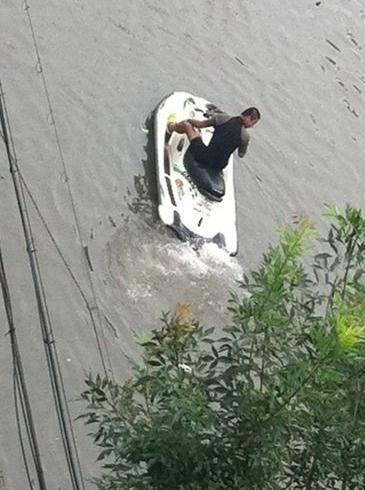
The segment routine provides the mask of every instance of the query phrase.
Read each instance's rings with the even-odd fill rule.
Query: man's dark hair
[[[240,114],[243,116],[248,116],[252,118],[253,119],[259,120],[261,117],[260,111],[255,107],[249,107]]]

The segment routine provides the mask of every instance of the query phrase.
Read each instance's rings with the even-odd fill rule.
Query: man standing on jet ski
[[[168,120],[168,130],[170,133],[174,131],[181,134],[186,134],[190,142],[189,150],[192,152],[194,159],[203,165],[221,171],[228,163],[230,156],[238,148],[238,155],[242,158],[246,153],[249,141],[249,134],[247,129],[252,127],[259,121],[261,116],[259,110],[255,107],[250,107],[237,116],[233,117],[223,113],[218,113],[205,120],[198,120],[190,119],[176,123],[176,118],[175,114],[171,114]],[[215,129],[212,137],[208,145],[205,145],[197,128],[205,128],[207,127],[214,127]]]

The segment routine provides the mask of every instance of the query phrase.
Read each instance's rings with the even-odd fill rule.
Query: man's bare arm
[[[242,158],[245,156],[247,150],[247,146],[249,145],[243,146],[243,144],[240,148],[239,146],[238,153],[239,157]]]
[[[189,119],[189,122],[195,127],[200,128],[204,128],[208,127],[213,126],[213,120],[211,119],[203,120]]]
[[[240,158],[243,158],[245,155],[246,154],[249,142],[249,136],[247,132],[244,132],[241,136],[241,142],[238,149],[238,154]]]

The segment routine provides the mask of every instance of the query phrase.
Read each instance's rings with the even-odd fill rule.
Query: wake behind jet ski
[[[232,255],[237,254],[237,237],[235,204],[233,178],[233,152],[237,147],[242,157],[247,148],[248,138],[245,122],[249,121],[246,127],[252,127],[261,116],[255,108],[250,109],[251,113],[231,118],[204,99],[184,92],[176,92],[162,100],[155,113],[155,129],[156,151],[159,198],[159,214],[162,221],[167,225],[175,229],[181,238],[191,241],[213,242],[225,249]],[[227,144],[222,147],[221,143],[226,138]]]

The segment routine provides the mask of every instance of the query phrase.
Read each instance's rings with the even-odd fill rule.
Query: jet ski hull
[[[173,132],[170,136],[167,132],[167,122],[170,114],[175,113],[178,121],[189,119],[196,119],[205,120],[212,112],[214,106],[204,99],[185,92],[174,92],[161,101],[155,112],[155,139],[159,200],[158,212],[162,222],[171,227],[184,239],[201,242],[213,242],[225,249],[231,255],[235,255],[238,249],[237,238],[235,201],[233,175],[233,157],[231,157],[212,191],[197,186],[194,176],[188,156],[189,141],[186,136]],[[208,144],[214,131],[211,127],[201,129],[201,136],[204,143]]]

